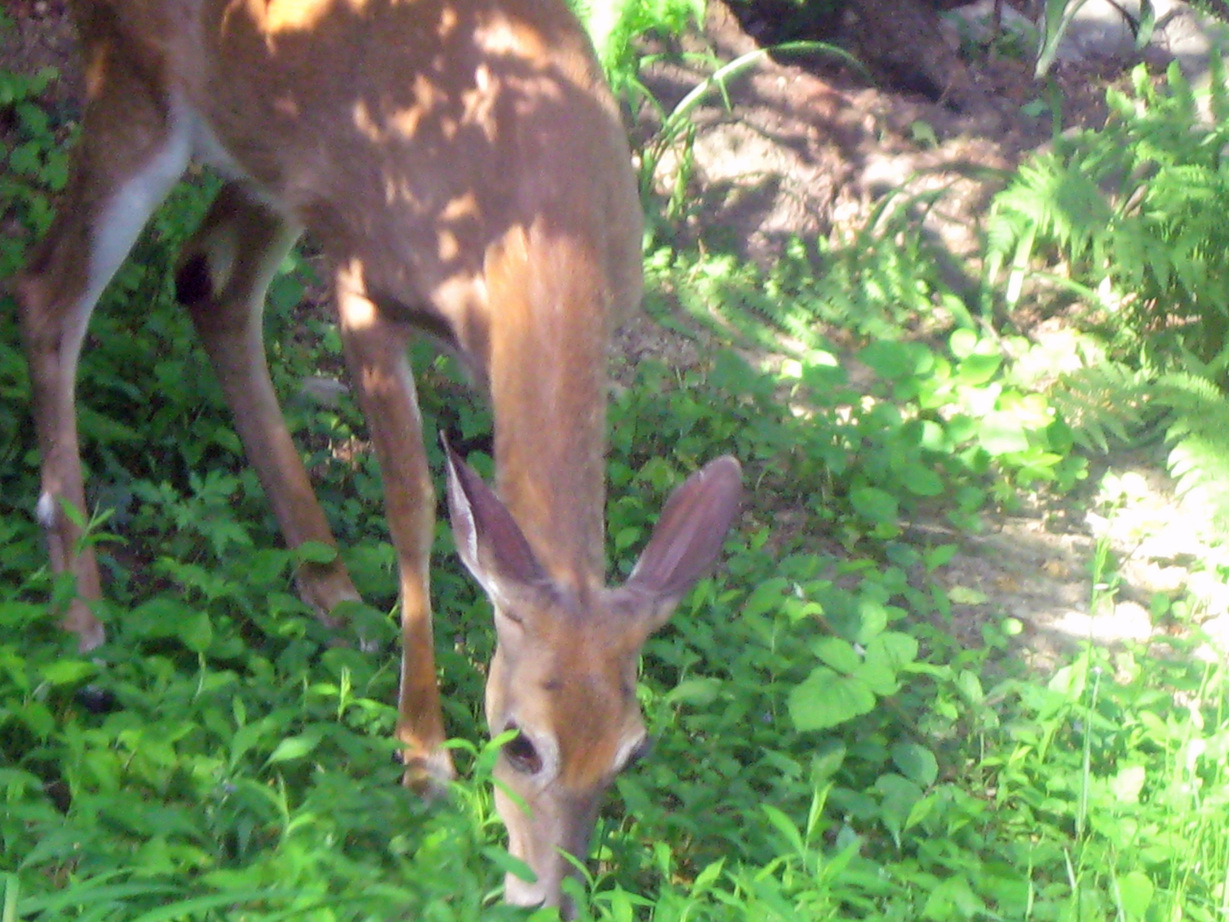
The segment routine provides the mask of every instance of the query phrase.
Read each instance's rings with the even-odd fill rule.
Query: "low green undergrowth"
[[[1193,89],[1176,63],[1160,78],[1141,65],[1132,71],[1129,88],[1106,92],[1110,115],[1104,129],[1066,131],[1049,149],[1030,156],[994,202],[988,226],[987,276],[995,293],[1001,280],[1004,304],[1012,309],[1026,300],[1066,310],[1096,345],[1081,367],[1060,377],[1053,388],[1055,401],[1081,420],[1075,435],[1087,447],[1102,448],[1110,437],[1125,442],[1158,432],[1169,448],[1169,468],[1180,492],[1206,508],[1210,527],[1223,535],[1229,526],[1229,400],[1225,399],[1229,381],[1229,296],[1223,205],[1229,192],[1229,163],[1225,158],[1229,89],[1219,55],[1211,55],[1208,86]]]
[[[659,742],[653,759],[622,779],[601,823],[582,917],[604,919],[1212,918],[1223,897],[1226,721],[1223,667],[1193,660],[1186,649],[1081,654],[1052,678],[1030,675],[1009,654],[1012,622],[986,622],[980,646],[957,644],[946,626],[951,599],[928,576],[950,556],[951,545],[908,531],[908,517],[947,512],[963,527],[993,493],[995,461],[972,444],[910,438],[904,415],[925,416],[916,394],[871,423],[852,409],[852,395],[799,363],[793,377],[760,373],[724,351],[705,367],[683,372],[648,364],[613,404],[610,537],[616,568],[627,565],[664,493],[701,460],[731,449],[747,463],[748,505],[719,575],[702,583],[647,651],[639,693]],[[352,534],[345,553],[375,605],[383,649],[371,655],[336,646],[288,590],[291,566],[236,459],[210,458],[178,488],[171,484],[183,457],[169,452],[133,483],[135,536],[103,522],[98,536],[111,577],[106,668],[74,655],[42,601],[54,591],[31,524],[12,507],[7,513],[0,608],[0,789],[6,919],[338,919],[523,917],[496,902],[504,859],[485,781],[492,753],[478,748],[481,670],[492,643],[485,604],[454,562],[442,525],[436,574],[441,671],[463,776],[450,802],[427,808],[399,789],[389,740],[396,669],[390,570],[373,471],[325,472],[327,509]],[[122,707],[103,716],[85,712],[75,694],[91,682],[107,687]],[[186,338],[156,361],[174,367],[194,359]],[[448,381],[422,391],[428,414],[438,417]],[[32,450],[13,486],[33,497]],[[16,368],[11,327],[5,327],[0,369]],[[907,376],[898,372],[879,384],[890,395]],[[219,421],[195,419],[202,441]],[[811,358],[833,376],[830,355]],[[427,360],[427,382],[444,373]]]
[[[621,778],[599,824],[579,914],[601,920],[1037,919],[1212,920],[1228,903],[1225,669],[1174,638],[1111,654],[1082,644],[1051,676],[1029,671],[1012,640],[1021,625],[993,615],[961,634],[939,575],[984,510],[1031,490],[1071,488],[1085,472],[1064,417],[1015,375],[1012,342],[966,323],[938,280],[885,252],[867,265],[828,253],[848,281],[849,314],[874,319],[840,352],[819,335],[824,306],[801,259],[766,277],[710,255],[663,253],[650,262],[651,302],[740,317],[757,296],[765,329],[794,323],[794,349],[768,371],[719,342],[682,370],[646,360],[628,371],[611,404],[608,529],[613,581],[625,574],[668,490],[709,457],[731,451],[744,462],[748,500],[717,574],[700,584],[645,653],[638,693],[658,742],[654,757]],[[488,791],[494,751],[481,743],[481,675],[493,642],[486,602],[457,563],[443,522],[436,543],[437,658],[461,777],[447,802],[426,807],[399,789],[390,739],[397,668],[393,563],[363,424],[348,398],[322,403],[304,393],[303,381],[341,364],[336,334],[311,311],[290,311],[307,283],[298,257],[276,281],[268,324],[275,380],[367,606],[356,607],[379,651],[339,648],[292,593],[293,554],[284,551],[206,366],[166,286],[174,250],[208,197],[208,185],[183,189],[158,218],[100,307],[81,371],[82,434],[96,507],[91,533],[104,563],[110,641],[96,660],[76,656],[48,609],[73,587],[51,577],[30,512],[39,487],[12,301],[0,306],[0,921],[552,918],[497,902],[508,859]],[[46,225],[48,189],[60,183],[59,127],[28,113],[19,117],[3,181],[24,234],[3,239],[3,272],[19,266],[28,238]],[[489,421],[446,362],[424,349],[415,352],[426,429],[451,428],[479,454]],[[907,290],[912,318],[927,304],[949,304],[948,320],[919,336],[895,310]],[[37,84],[13,81],[0,101],[13,112],[37,100]],[[97,684],[120,706],[100,715],[83,708],[79,692]]]

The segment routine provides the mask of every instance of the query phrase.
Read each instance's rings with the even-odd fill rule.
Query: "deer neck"
[[[496,481],[498,491],[544,567],[559,586],[582,594],[604,584],[604,546],[607,308],[608,298],[595,262],[583,246],[531,232],[514,234],[487,272],[491,301],[489,380],[494,414]]]

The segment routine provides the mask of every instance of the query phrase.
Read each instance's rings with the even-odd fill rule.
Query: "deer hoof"
[[[428,754],[416,753],[406,750],[401,751],[400,759],[405,768],[402,780],[404,786],[429,803],[444,799],[449,793],[451,783],[456,776],[452,761],[446,750],[439,749]]]

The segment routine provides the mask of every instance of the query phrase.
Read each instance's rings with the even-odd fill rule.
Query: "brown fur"
[[[426,331],[455,349],[493,402],[498,497],[456,458],[450,459],[450,497],[460,553],[494,600],[499,641],[487,689],[488,718],[497,733],[514,724],[543,751],[503,760],[497,773],[531,810],[497,795],[513,849],[539,876],[535,885],[509,879],[509,896],[521,902],[559,902],[564,849],[583,855],[601,793],[645,732],[632,690],[640,645],[714,557],[737,504],[738,464],[725,458],[689,480],[668,506],[638,572],[622,590],[604,589],[603,541],[606,353],[610,327],[639,300],[641,219],[626,141],[588,42],[563,0],[75,0],[89,86],[82,139],[58,218],[16,285],[43,465],[40,510],[55,568],[76,574],[78,595],[63,617],[85,651],[103,642],[103,630],[89,607],[101,594],[96,561],[61,504],[85,510],[74,410],[75,365],[93,303],[144,221],[194,154],[212,162],[230,178],[181,256],[176,283],[236,418],[236,425],[289,545],[335,543],[278,408],[265,362],[260,313],[271,274],[303,228],[317,240],[332,268],[338,319],[354,389],[363,408],[384,479],[388,525],[399,562],[403,655],[397,736],[404,746],[407,785],[434,788],[451,776],[435,676],[428,577],[435,499],[405,347],[415,331]],[[332,625],[337,604],[358,596],[342,563],[306,564],[297,575],[301,596]]]

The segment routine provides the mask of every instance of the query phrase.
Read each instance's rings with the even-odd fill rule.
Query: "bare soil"
[[[954,101],[869,83],[865,75],[825,57],[763,59],[753,71],[729,84],[729,107],[715,96],[695,112],[691,168],[695,206],[678,234],[688,242],[736,250],[743,258],[770,265],[790,237],[827,234],[840,227],[857,226],[885,191],[948,188],[926,225],[952,255],[953,272],[974,275],[981,220],[1004,172],[1051,137],[1049,116],[1026,115],[1022,107],[1042,95],[1025,61],[988,54],[968,64],[973,87]],[[1214,643],[1206,651],[1229,649],[1229,598],[1209,572],[1220,558],[1197,510],[1187,508],[1174,496],[1164,471],[1160,446],[1098,459],[1087,485],[1073,495],[1028,497],[1025,511],[991,513],[980,536],[950,535],[961,551],[937,576],[957,601],[950,628],[970,644],[980,644],[983,626],[1009,616],[1021,624],[1020,648],[1041,669],[1054,664],[1078,643],[1149,642],[1165,632],[1190,631],[1158,620],[1156,599],[1195,598],[1195,620]],[[53,65],[66,77],[52,89],[55,103],[72,112],[80,90],[80,73],[63,0],[4,0],[16,31],[0,37],[0,65],[29,73]],[[1122,77],[1126,61],[1058,68],[1064,127],[1102,123],[1104,88]],[[757,47],[754,22],[740,22],[723,3],[712,0],[704,31],[685,40],[683,50],[730,59]],[[684,366],[699,361],[698,340],[669,333],[643,317],[619,337],[624,360],[632,363],[648,352]],[[662,64],[650,71],[648,85],[667,111],[710,72],[705,64]],[[1093,584],[1092,565],[1099,545],[1113,552],[1112,580],[1098,590]],[[657,179],[667,187],[680,163],[666,158]],[[1054,324],[1042,318],[1027,332],[1040,339],[1054,332]],[[656,128],[647,114],[632,130],[646,137]]]

